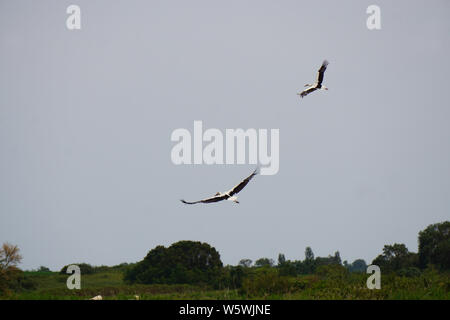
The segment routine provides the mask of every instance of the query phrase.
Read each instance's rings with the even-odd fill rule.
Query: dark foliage
[[[258,267],[272,267],[274,265],[274,261],[273,259],[265,258],[261,258],[255,261],[255,266]]]
[[[419,233],[419,246],[418,250],[419,258],[419,266],[424,269],[428,264],[432,264],[442,270],[450,270],[450,221],[445,221],[445,222],[434,224],[429,226],[424,230]]]
[[[365,273],[367,269],[367,265],[364,259],[356,259],[353,263],[349,264],[345,263],[347,262],[345,260],[344,266],[351,272],[356,272]]]
[[[383,254],[380,255],[373,260],[372,264],[379,266],[382,272],[396,272],[402,269],[413,267],[417,267],[418,263],[418,254],[411,252],[410,253],[404,244],[394,244],[392,245],[385,245],[383,249]]]
[[[133,267],[126,271],[124,279],[130,283],[153,284],[153,283],[182,284],[198,284],[202,283],[216,285],[221,275],[222,264],[219,253],[212,247],[208,244],[199,242],[189,241],[180,241],[167,248],[163,246],[158,246],[150,251],[144,259]]]
[[[23,271],[19,269],[14,267],[7,270],[0,270],[0,295],[6,295],[12,292],[20,292],[26,290],[32,290],[36,288],[36,283],[32,280],[24,276]]]
[[[77,265],[80,269],[81,275],[91,274],[95,273],[95,267],[91,266],[90,264],[84,263],[75,263],[64,266],[60,271],[60,274],[67,274],[67,270],[68,266],[73,265]]]

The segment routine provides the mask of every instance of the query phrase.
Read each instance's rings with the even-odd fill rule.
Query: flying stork
[[[186,204],[209,203],[218,202],[223,200],[227,200],[232,201],[236,203],[240,203],[238,202],[236,194],[240,192],[250,181],[254,176],[258,174],[258,168],[256,168],[251,175],[250,175],[230,190],[224,193],[218,192],[212,197],[198,201],[190,202],[183,200],[179,200],[182,202]]]
[[[313,84],[307,84],[304,86],[309,88],[307,88],[301,92],[297,93],[302,98],[309,94],[310,93],[318,89],[324,90],[328,90],[328,88],[323,85],[322,86],[322,82],[324,77],[324,73],[329,63],[327,60],[324,60],[319,70],[318,69],[318,74],[316,82]]]

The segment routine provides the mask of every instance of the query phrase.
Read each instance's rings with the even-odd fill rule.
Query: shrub
[[[419,268],[415,267],[407,267],[409,268],[404,268],[398,271],[397,273],[399,276],[408,277],[419,277],[421,274],[421,272]]]
[[[332,264],[328,265],[324,265],[318,266],[315,272],[315,274],[319,276],[322,280],[323,279],[334,281],[340,281],[338,282],[345,281],[348,277],[349,273],[347,269],[344,267],[340,265],[335,264]]]
[[[73,265],[77,265],[80,269],[81,275],[93,274],[95,272],[95,268],[89,264],[85,263],[72,263],[74,264],[67,265],[63,267],[60,271],[60,274],[68,274],[66,273],[68,266]]]
[[[294,290],[294,286],[288,277],[279,276],[275,270],[266,269],[262,272],[258,272],[248,277],[243,280],[241,292],[248,296],[266,296],[274,294],[281,294],[290,292]]]

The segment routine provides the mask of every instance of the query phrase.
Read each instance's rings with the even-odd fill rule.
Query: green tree
[[[180,241],[167,248],[163,246],[158,246],[151,250],[144,259],[126,271],[124,279],[130,283],[137,283],[150,284],[155,283],[180,284],[184,283],[197,284],[202,283],[216,285],[221,275],[222,264],[219,253],[215,249],[206,243],[190,241]]]
[[[366,272],[367,268],[367,264],[366,264],[365,260],[361,259],[356,259],[352,264],[348,265],[347,264],[347,269],[351,272]]]
[[[446,221],[444,222],[430,225],[424,230],[419,232],[419,236],[418,240],[419,244],[418,252],[419,256],[419,266],[424,269],[428,264],[432,264],[442,270],[450,270],[450,221]]]
[[[328,257],[316,257],[314,261],[316,267],[324,265],[328,265],[337,264],[336,262],[335,264],[335,259],[333,256],[329,255]]]
[[[297,269],[296,263],[288,260],[278,265],[279,275],[282,276],[295,276],[298,274]]]
[[[314,272],[316,266],[316,262],[314,256],[314,254],[311,248],[310,247],[306,247],[305,252],[305,259],[302,264],[300,264],[297,266],[301,269],[302,269],[300,273],[310,274]]]
[[[39,266],[41,267],[36,271],[41,272],[51,272],[51,270],[47,267],[43,266]]]
[[[403,244],[398,244],[396,243],[392,245],[385,245],[383,249],[383,254],[379,255],[373,260],[372,264],[378,265],[382,271],[387,272],[399,271],[401,269],[406,268],[413,267],[417,266],[417,254],[408,251],[407,247]]]
[[[22,258],[22,257],[19,252],[20,250],[17,245],[13,245],[9,243],[4,243],[0,249],[0,271],[2,270],[6,270],[17,267],[17,265],[21,262]]]
[[[96,270],[94,269],[96,268],[91,265],[86,263],[71,263],[73,264],[66,265],[60,270],[60,274],[66,274],[66,273],[68,266],[73,265],[77,265],[80,269],[81,275],[93,274]]]
[[[333,263],[336,264],[341,265],[342,263],[341,264],[341,259],[339,251],[336,251],[333,258]]]
[[[242,287],[242,282],[248,272],[248,267],[244,267],[239,265],[237,266],[232,266],[228,265],[223,267],[221,272],[220,277],[217,281],[213,286],[216,289],[221,289],[219,290],[228,289],[237,289]]]
[[[286,263],[286,259],[284,254],[280,253],[278,256],[278,266],[280,266]]]
[[[272,267],[274,265],[274,261],[273,259],[265,258],[261,258],[255,261],[255,266],[258,267]]]
[[[23,277],[23,273],[17,266],[21,261],[23,257],[19,254],[20,250],[17,245],[13,245],[7,242],[2,245],[0,249],[0,294],[8,294],[11,290],[16,288],[18,283]]]
[[[306,247],[305,252],[305,260],[308,261],[313,261],[314,259],[314,254],[311,248],[310,247]]]
[[[247,267],[251,267],[252,263],[252,260],[250,259],[242,259],[240,260],[238,265],[244,267],[249,268]]]

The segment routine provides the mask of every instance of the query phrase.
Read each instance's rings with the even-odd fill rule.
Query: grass
[[[122,273],[118,271],[106,271],[81,276],[81,290],[69,290],[66,286],[68,275],[60,274],[56,272],[24,272],[24,276],[34,283],[34,289],[25,290],[1,297],[0,299],[53,300],[85,300],[100,295],[107,300],[135,300],[137,295],[142,300],[195,300],[199,299],[204,300],[275,299],[294,300],[309,299],[428,299],[450,300],[450,278],[448,274],[428,273],[424,272],[421,276],[409,278],[391,275],[382,276],[382,290],[369,290],[366,286],[367,274],[352,274],[342,275],[338,274],[308,275],[293,277],[280,277],[275,272],[258,274],[245,280],[241,289],[230,289],[216,290],[206,287],[190,285],[166,285],[162,284],[142,285],[129,285],[123,282]]]

